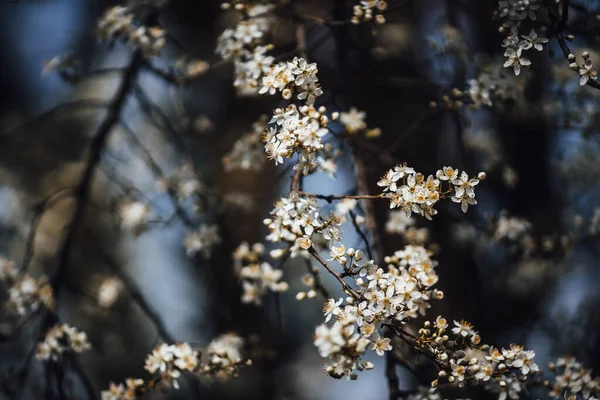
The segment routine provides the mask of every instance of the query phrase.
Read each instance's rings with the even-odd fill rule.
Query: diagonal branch
[[[65,276],[64,272],[68,263],[79,226],[84,222],[86,205],[90,195],[94,176],[112,129],[118,121],[129,93],[135,82],[144,61],[142,53],[138,50],[134,54],[128,67],[125,71],[120,85],[111,103],[104,119],[98,128],[91,141],[85,169],[78,186],[74,189],[74,196],[76,200],[75,209],[67,228],[67,232],[59,252],[57,269],[51,279],[52,287],[56,294],[64,283]]]

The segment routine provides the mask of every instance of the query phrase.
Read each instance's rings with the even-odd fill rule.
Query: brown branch
[[[298,17],[302,20],[314,22],[321,25],[328,26],[335,26],[350,25],[352,22],[349,20],[331,20],[316,16],[308,15],[298,15]]]
[[[334,270],[318,253],[313,247],[307,249],[311,255],[332,275],[336,278],[343,288],[346,293],[352,296],[357,300],[361,298],[360,294],[353,289],[347,282],[345,282],[341,275]]]
[[[167,328],[158,314],[150,304],[146,300],[142,292],[138,287],[134,280],[129,277],[126,273],[122,271],[115,260],[107,253],[103,249],[99,248],[101,257],[104,263],[119,279],[124,285],[135,302],[152,323],[155,327],[159,335],[167,342],[172,343],[176,342],[175,338],[169,333]],[[91,229],[89,231],[93,233]]]
[[[110,106],[104,99],[82,99],[60,104],[41,114],[34,119],[27,122],[15,128],[5,131],[0,131],[0,135],[5,136],[14,135],[20,132],[28,131],[35,126],[45,122],[61,111],[68,110],[71,112],[77,109],[104,109]]]
[[[35,254],[35,240],[41,219],[46,211],[53,203],[63,199],[65,195],[72,193],[72,189],[63,189],[51,195],[34,206],[32,220],[30,224],[30,227],[26,242],[21,268],[24,272],[28,270],[28,266]]]
[[[395,400],[399,397],[399,393],[400,381],[396,369],[396,361],[392,350],[387,352],[385,357],[386,363],[385,362],[386,368],[385,372],[388,384],[389,400]]]
[[[362,193],[366,200],[364,201],[365,207],[365,215],[367,226],[371,234],[376,255],[378,264],[383,265],[384,259],[384,250],[380,238],[373,203],[370,199],[375,198],[383,198],[383,195],[373,196],[368,195],[369,190],[366,170],[363,162],[359,155],[354,152],[354,156],[358,188],[360,193]]]
[[[142,156],[150,170],[152,171],[156,178],[162,179],[166,179],[166,175],[159,164],[153,157],[150,151],[143,144],[129,125],[125,121],[121,120],[121,124],[128,136],[142,154]],[[175,215],[189,228],[196,227],[197,224],[189,217],[187,213],[180,204],[177,198],[177,194],[175,190],[171,185],[167,185],[166,191],[175,210]]]
[[[300,196],[316,198],[325,200],[331,202],[335,200],[354,199],[360,200],[361,199],[375,199],[386,198],[382,195],[326,195],[309,193],[303,192],[299,192]]]
[[[394,141],[386,150],[386,154],[391,155],[402,143],[408,136],[417,130],[423,121],[424,121],[434,113],[438,110],[437,109],[427,108],[411,125],[398,135]]]
[[[544,3],[547,9],[551,21],[554,27],[553,30],[553,34],[558,43],[565,58],[569,64],[573,62],[570,58],[571,52],[563,32],[566,28],[566,26],[569,16],[569,12],[570,0],[563,0],[560,17],[554,8],[550,5],[548,0],[545,0]],[[589,79],[586,84],[588,86],[600,90],[600,83],[593,79]]]
[[[202,73],[190,75],[178,76],[172,71],[166,71],[150,63],[145,63],[143,67],[156,76],[160,78],[166,82],[172,84],[176,86],[186,86],[203,77],[210,71],[220,68],[229,64],[233,60],[229,59],[222,59],[209,65]]]
[[[302,170],[299,169],[294,172],[290,185],[290,192],[299,191],[300,181],[300,179],[302,175]]]
[[[92,139],[85,169],[79,183],[74,192],[76,202],[74,211],[68,226],[65,238],[59,252],[57,269],[51,279],[52,287],[56,294],[64,282],[64,271],[68,263],[79,225],[84,221],[86,204],[90,196],[93,181],[97,167],[101,160],[102,153],[105,148],[112,129],[118,121],[122,109],[129,93],[135,82],[144,60],[142,52],[138,50],[134,53],[129,66],[125,71],[122,81],[110,105],[106,115]]]
[[[85,210],[91,193],[91,189],[96,170],[113,128],[117,122],[128,95],[136,79],[144,60],[141,51],[136,51],[133,55],[129,65],[125,71],[121,83],[109,105],[106,115],[90,142],[90,148],[86,162],[86,166],[78,185],[73,191],[76,204],[71,218],[67,226],[67,231],[59,250],[57,267],[50,279],[50,283],[56,296],[66,281],[65,273],[77,233],[85,218]],[[56,312],[47,310],[40,327],[34,347],[40,342],[48,329],[59,322],[59,318]],[[98,398],[91,384],[84,384],[87,391],[88,398],[93,399]],[[88,379],[82,371],[77,371],[84,382]]]
[[[320,278],[318,268],[317,270],[307,258],[306,261],[307,270],[314,280],[313,288],[317,290],[326,300],[332,297],[331,296],[329,291],[322,283]]]
[[[371,246],[366,235],[362,230],[358,224],[356,220],[356,214],[351,210],[349,210],[350,217],[351,217],[354,228],[357,233],[361,238],[366,246],[367,252],[369,259],[373,260],[373,255],[372,251]]]

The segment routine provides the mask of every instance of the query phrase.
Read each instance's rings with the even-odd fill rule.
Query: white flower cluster
[[[397,251],[392,257],[386,257],[385,261],[389,263],[387,272],[370,261],[366,260],[362,252],[351,249],[343,255],[343,246],[332,251],[333,259],[338,260],[351,275],[360,275],[356,280],[358,288],[351,297],[347,297],[342,307],[343,298],[337,301],[330,299],[324,304],[325,323],[335,316],[337,321],[331,326],[324,324],[317,327],[315,334],[315,343],[322,357],[327,357],[326,372],[336,379],[345,376],[350,379],[356,379],[355,370],[371,369],[373,364],[360,360],[367,349],[374,350],[379,356],[392,349],[389,338],[381,338],[380,333],[384,325],[395,323],[405,323],[410,319],[422,314],[430,307],[429,300],[433,298],[439,299],[443,298],[443,293],[431,287],[437,282],[438,278],[434,270],[436,263],[429,258],[429,253],[422,247],[407,246],[404,250]]]
[[[122,39],[132,44],[135,48],[140,50],[146,57],[150,57],[157,56],[166,43],[166,33],[162,28],[154,27],[137,26],[134,22],[134,16],[128,7],[118,6],[114,6],[106,11],[99,21],[96,32],[99,40],[116,39]]]
[[[159,374],[159,382],[166,387],[172,387],[179,389],[178,379],[183,371],[195,372],[199,362],[198,356],[198,352],[193,350],[188,343],[180,343],[173,345],[169,345],[163,343],[153,350],[151,354],[146,359],[145,364],[145,368],[150,374]]]
[[[358,200],[354,199],[342,199],[336,203],[335,207],[334,212],[341,224],[350,222],[347,218],[351,217],[351,213],[355,214],[355,218],[354,222],[359,225],[361,225],[365,222],[365,218],[361,215],[356,215],[357,214],[354,210],[358,204]]]
[[[521,388],[520,382],[539,372],[539,367],[534,361],[535,355],[534,351],[527,351],[521,346],[513,344],[507,349],[498,349],[484,345],[480,345],[481,339],[471,324],[466,321],[454,321],[454,327],[449,329],[447,320],[439,315],[433,323],[426,321],[423,328],[419,330],[417,344],[433,356],[434,360],[440,369],[439,378],[432,383],[434,387],[438,385],[441,378],[462,387],[466,383],[475,385],[484,384],[487,390],[499,393],[499,399],[517,399]],[[450,329],[451,337],[446,333]]]
[[[555,379],[550,383],[552,388],[550,395],[554,398],[560,398],[577,400],[584,399],[595,399],[600,397],[600,379],[592,377],[591,370],[585,368],[576,360],[572,357],[561,357],[549,365],[550,370],[556,374]]]
[[[121,205],[119,212],[121,223],[121,228],[132,233],[137,236],[148,228],[148,217],[150,213],[150,208],[146,203],[139,201],[127,201]]]
[[[221,376],[234,375],[242,364],[244,360],[242,353],[245,343],[244,339],[235,333],[225,333],[213,339],[206,349],[205,353],[207,357],[207,361],[202,365],[202,371],[207,374]],[[251,362],[247,359],[246,364]]]
[[[260,94],[267,94],[273,95],[278,92],[281,92],[283,99],[290,100],[295,92],[297,94],[296,98],[299,100],[304,100],[308,106],[314,105],[316,98],[324,94],[319,84],[317,75],[318,71],[316,63],[309,63],[303,58],[294,57],[293,61],[282,62],[274,64],[267,68],[262,79],[262,86],[259,91]]]
[[[311,266],[310,273],[302,276],[301,279],[302,284],[308,288],[308,291],[301,291],[296,294],[296,300],[301,301],[307,299],[312,299],[317,297],[317,284],[319,283],[317,280],[318,274],[318,270]]]
[[[269,159],[275,160],[276,165],[283,162],[283,158],[291,158],[295,152],[299,153],[300,162],[305,171],[315,169],[319,165],[315,158],[315,152],[324,148],[321,138],[328,134],[327,125],[329,121],[324,106],[317,109],[306,105],[299,107],[291,103],[286,109],[280,108],[276,109],[272,118],[269,122],[275,124],[264,134],[265,150]]]
[[[464,93],[466,96],[466,101],[470,103],[470,107],[475,110],[485,105],[490,107],[499,102],[510,100],[517,101],[523,99],[523,82],[518,80],[514,74],[507,75],[503,67],[497,62],[493,62],[488,65],[483,66],[482,70],[477,78],[468,81],[468,88]]]
[[[589,52],[586,51],[582,54],[583,62],[581,65],[577,63],[575,55],[571,54],[568,55],[568,59],[570,63],[569,67],[575,71],[577,71],[580,77],[580,86],[584,86],[590,81],[597,81],[597,71],[594,67]]]
[[[378,24],[383,24],[386,22],[385,17],[380,13],[386,10],[388,5],[387,1],[381,0],[362,0],[353,7],[353,16],[351,20],[352,24],[359,24],[362,22],[370,22],[374,21]]]
[[[367,128],[367,125],[365,121],[366,117],[366,112],[361,111],[354,107],[352,107],[349,111],[345,112],[341,112],[339,116],[339,120],[344,126],[346,130],[349,134],[354,134]]]
[[[539,51],[543,50],[543,44],[547,43],[548,39],[540,35],[532,28],[528,36],[519,33],[518,29],[523,21],[528,18],[534,21],[538,19],[536,13],[540,8],[540,4],[539,0],[500,0],[495,14],[496,18],[502,20],[501,32],[508,31],[509,33],[505,38],[502,45],[505,49],[504,57],[508,57],[503,67],[512,67],[514,71],[515,75],[519,75],[523,66],[526,68],[531,65],[531,61],[522,55],[523,51],[533,48]]]
[[[300,197],[297,192],[291,192],[288,198],[282,198],[277,201],[274,209],[270,212],[271,216],[263,221],[268,227],[270,232],[266,239],[274,243],[287,242],[289,249],[279,249],[271,251],[271,258],[279,258],[289,250],[292,258],[299,255],[308,256],[307,250],[314,244],[318,244],[326,240],[331,244],[340,241],[341,237],[340,225],[335,216],[331,215],[325,219],[319,214],[319,208],[316,200],[312,198]]]
[[[401,208],[409,217],[413,211],[429,219],[438,212],[433,207],[440,199],[450,196],[453,201],[461,204],[462,211],[466,213],[468,206],[476,204],[474,188],[480,180],[485,178],[485,173],[479,173],[478,178],[470,178],[466,172],[459,173],[460,171],[451,167],[444,167],[436,172],[436,179],[431,174],[425,179],[424,174],[416,173],[413,168],[403,165],[398,165],[386,173],[377,184],[384,189],[384,196],[390,199],[390,208]],[[443,192],[443,182],[448,182],[448,192]]]
[[[392,234],[402,235],[408,243],[423,244],[427,242],[429,237],[429,231],[426,227],[420,228],[415,227],[415,219],[411,217],[408,217],[404,211],[390,211],[388,217],[385,227],[387,233]]]
[[[336,147],[331,143],[325,143],[317,156],[312,152],[308,151],[305,149],[301,149],[298,155],[298,163],[294,166],[293,170],[302,170],[304,175],[307,175],[316,170],[326,173],[329,177],[334,178],[338,168],[337,164],[335,160],[341,155],[342,151],[340,148]]]
[[[164,390],[170,387],[179,389],[178,380],[181,376],[182,372],[187,371],[195,374],[215,376],[226,376],[234,374],[242,361],[241,352],[245,341],[235,334],[229,333],[217,337],[209,344],[204,354],[207,360],[203,363],[198,351],[194,350],[188,343],[178,343],[173,345],[163,344],[156,347],[147,357],[145,361],[145,368],[149,373],[154,375],[152,379],[146,382],[142,379],[128,378],[121,384],[110,383],[109,389],[101,392],[101,400],[133,400],[152,390]]]
[[[432,388],[424,387],[419,387],[417,392],[409,395],[404,400],[444,400],[443,397]]]
[[[487,171],[495,169],[497,167],[502,167],[507,163],[502,163],[504,158],[502,146],[493,131],[485,129],[474,130],[468,129],[464,131],[463,140],[466,147],[476,152],[480,153],[483,157],[482,164],[483,168]]]
[[[522,55],[523,51],[533,48],[538,51],[542,51],[543,47],[542,44],[548,43],[548,39],[542,36],[538,36],[537,32],[533,28],[529,35],[521,35],[521,41],[519,38],[519,33],[514,27],[508,36],[504,40],[502,46],[505,50],[504,56],[508,57],[503,66],[513,68],[515,75],[519,75],[522,67],[528,68],[531,64],[531,61]]]
[[[596,207],[593,212],[587,231],[590,235],[594,236],[600,234],[600,208]],[[580,215],[576,215],[574,219],[575,226],[579,226],[583,225],[584,221],[583,217]],[[1,261],[0,263],[0,272],[1,270]],[[0,273],[0,280],[1,278],[1,271]]]
[[[46,334],[43,342],[39,343],[36,352],[36,358],[40,360],[50,360],[56,362],[66,353],[80,353],[91,348],[86,333],[77,330],[77,329],[66,324],[51,327]]]
[[[539,0],[498,0],[498,7],[495,13],[496,17],[502,20],[502,28],[515,28],[519,27],[522,21],[528,18],[535,21],[537,19],[536,12],[540,7]]]
[[[125,380],[125,384],[121,383],[120,384],[110,383],[109,389],[101,392],[101,400],[135,400],[144,388],[144,381],[141,379],[137,379],[129,378]]]
[[[360,331],[356,331],[355,322],[352,317],[348,318],[341,317],[330,327],[325,324],[317,326],[315,333],[315,338],[314,342],[318,349],[321,356],[327,358],[327,362],[325,365],[325,372],[337,379],[341,378],[345,376],[349,379],[356,379],[357,375],[354,371],[368,370],[373,368],[373,363],[363,361],[360,358],[372,344],[371,340]],[[373,335],[375,342],[382,351],[391,351],[390,338],[381,338],[372,331],[369,336]],[[339,304],[334,302],[333,305]]]
[[[13,261],[1,256],[0,257],[0,282],[11,282],[16,280],[20,273],[19,269],[18,269]]]
[[[201,226],[199,230],[188,232],[185,237],[184,242],[187,255],[191,257],[201,251],[205,258],[210,258],[212,247],[221,243],[221,238],[219,234],[219,229],[217,225],[210,225],[206,224]]]
[[[236,249],[232,255],[236,272],[242,281],[243,289],[242,302],[260,305],[262,296],[268,291],[279,292],[287,291],[288,287],[288,283],[280,281],[283,273],[280,269],[275,269],[267,262],[263,261],[265,250],[264,246],[260,243],[256,243],[251,246],[245,241]]]
[[[366,112],[361,111],[354,107],[353,107],[348,111],[339,113],[339,121],[344,127],[346,131],[349,135],[354,135],[360,132],[364,132],[364,135],[368,138],[375,138],[381,136],[381,131],[379,128],[375,128],[367,129],[366,118]]]
[[[255,200],[249,193],[238,191],[232,191],[222,195],[221,199],[222,201],[220,204],[221,209],[226,212],[238,212],[249,213],[253,211],[255,207]]]
[[[260,171],[263,167],[265,163],[264,150],[262,139],[264,132],[268,130],[267,119],[267,115],[262,115],[259,120],[253,123],[252,132],[244,135],[234,143],[233,149],[223,159],[223,164],[226,172],[238,169],[252,171]]]
[[[48,283],[46,277],[36,279],[29,274],[21,272],[12,261],[0,256],[0,287],[4,291],[8,293],[8,307],[19,315],[24,316],[30,312],[36,311],[42,305],[51,310],[54,310],[54,299],[52,289]]]
[[[512,217],[502,213],[500,217],[496,222],[495,229],[493,236],[495,241],[507,240],[512,242],[521,241],[530,231],[532,227],[531,223],[525,219],[516,217]]]
[[[283,158],[291,158],[297,152],[298,162],[293,169],[302,171],[305,176],[317,169],[321,170],[333,178],[337,169],[337,165],[334,160],[341,152],[330,143],[324,144],[321,139],[329,133],[327,126],[330,121],[326,108],[322,106],[318,108],[313,107],[316,98],[323,93],[318,83],[317,74],[318,70],[315,63],[309,64],[305,59],[296,57],[292,61],[284,62],[272,66],[266,73],[262,80],[262,87],[259,92],[264,93],[274,94],[280,91],[285,99],[291,99],[295,92],[298,100],[304,100],[306,104],[299,106],[291,104],[285,108],[279,108],[275,110],[272,118],[268,123],[273,125],[264,134],[265,150],[269,159],[275,160],[276,165],[283,162]],[[333,113],[332,118],[337,119],[340,113]]]
[[[235,77],[234,85],[240,95],[255,95],[258,90],[260,77],[274,63],[274,58],[266,54],[273,46],[261,46],[260,44],[271,27],[271,18],[267,15],[273,6],[267,5],[248,5],[244,8],[233,7],[237,10],[244,12],[247,17],[240,20],[234,28],[227,29],[218,37],[216,51],[222,59],[231,59],[234,64]]]
[[[156,189],[161,192],[170,192],[176,195],[177,199],[180,201],[184,201],[200,194],[205,185],[192,166],[188,164],[185,164],[172,174],[157,181],[155,185]]]
[[[97,290],[96,300],[98,305],[103,308],[111,308],[119,299],[122,293],[123,289],[123,283],[118,279],[114,277],[109,277],[102,280]]]

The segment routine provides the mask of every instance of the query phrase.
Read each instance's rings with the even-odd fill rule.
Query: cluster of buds
[[[487,176],[481,171],[476,178],[470,178],[466,172],[459,173],[460,171],[451,167],[444,167],[436,172],[436,177],[429,175],[426,180],[424,175],[405,165],[398,165],[386,173],[377,184],[384,189],[383,196],[390,199],[390,208],[401,208],[409,216],[414,212],[423,216],[428,219],[437,214],[437,210],[433,208],[440,199],[449,198],[454,202],[461,204],[461,210],[466,213],[468,206],[476,204],[474,188],[479,182]],[[443,182],[447,182],[448,186],[447,190],[443,191]]]
[[[66,324],[51,327],[46,334],[43,342],[39,343],[37,349],[36,358],[40,360],[50,360],[57,363],[64,354],[75,353],[81,353],[92,348],[88,341],[86,333],[78,331],[77,329]]]
[[[569,67],[578,73],[580,77],[580,85],[583,86],[587,84],[590,80],[594,82],[597,78],[597,72],[594,67],[589,52],[584,52],[582,55],[583,63],[584,64],[580,65],[576,62],[576,58],[574,54],[568,54]]]
[[[453,111],[456,111],[462,108],[465,103],[470,103],[470,94],[471,90],[468,92],[462,91],[457,88],[453,88],[449,94],[445,94],[441,97],[440,101],[430,101],[430,108],[436,108],[438,107]],[[478,86],[473,90],[477,90],[476,95],[478,99],[481,98],[484,100],[479,102],[487,105],[487,100],[484,99],[484,97],[489,97],[489,92],[482,92],[483,87]],[[469,81],[471,86],[477,85],[477,80]]]
[[[243,289],[242,302],[260,305],[262,296],[269,291],[278,292],[283,292],[288,290],[288,283],[280,281],[283,273],[281,270],[273,268],[268,262],[264,261],[265,249],[262,244],[256,243],[251,246],[248,243],[244,242],[234,251],[233,255],[235,270],[239,278],[242,282]]]
[[[365,22],[374,22],[378,24],[384,24],[386,21],[384,15],[380,14],[387,9],[388,5],[386,1],[382,0],[361,0],[359,4],[356,4],[353,8],[353,16],[351,20],[352,24],[359,24]]]
[[[12,261],[0,256],[0,288],[7,289],[8,297],[8,305],[9,309],[14,310],[18,315],[23,316],[31,312],[38,310],[42,305],[50,310],[54,310],[54,299],[51,286],[47,283],[47,278],[43,276],[39,279],[36,279],[29,274],[21,272]]]
[[[166,33],[162,28],[154,27],[137,26],[134,22],[134,15],[128,7],[118,6],[114,6],[106,11],[104,15],[100,18],[96,31],[97,36],[101,40],[117,40],[122,39],[131,44],[138,49],[147,57],[157,56],[166,43]]]

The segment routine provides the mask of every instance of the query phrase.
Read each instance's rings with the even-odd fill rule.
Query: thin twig
[[[342,286],[345,292],[351,295],[356,299],[360,299],[362,297],[346,282],[345,282],[341,275],[334,270],[318,253],[313,247],[307,249],[311,255],[332,275],[335,277]]]
[[[356,199],[358,200],[363,199],[379,199],[385,197],[382,195],[326,195],[309,193],[303,192],[299,192],[300,196],[316,198],[325,200],[331,203],[333,200]]]

